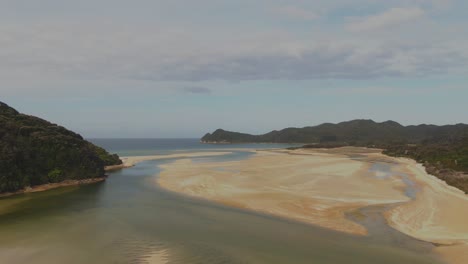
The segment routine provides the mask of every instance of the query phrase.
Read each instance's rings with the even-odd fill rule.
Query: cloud
[[[452,6],[453,2],[453,0],[430,0],[431,4],[431,7],[436,10],[446,10]]]
[[[285,6],[278,8],[274,9],[274,13],[290,18],[302,20],[313,20],[317,19],[321,16],[315,12],[310,11],[299,7],[293,6]]]
[[[362,18],[358,18],[350,22],[346,25],[346,29],[353,32],[368,31],[380,30],[391,26],[395,26],[415,20],[420,18],[424,16],[425,12],[423,9],[416,7],[410,8],[392,8],[382,13]]]
[[[197,86],[194,86],[190,87],[186,87],[182,88],[183,91],[187,93],[198,94],[211,94],[212,92],[212,90],[208,88],[204,87]]]
[[[468,62],[466,55],[459,50],[444,46],[437,47],[403,44],[381,44],[374,46],[367,46],[364,42],[350,43],[339,43],[328,42],[319,44],[311,44],[293,54],[286,50],[266,51],[259,49],[254,51],[231,54],[227,50],[221,54],[200,55],[200,57],[180,58],[180,60],[166,65],[147,65],[143,71],[136,70],[130,78],[153,80],[172,80],[195,81],[218,80],[238,81],[257,80],[296,80],[319,79],[370,79],[382,77],[408,77],[435,75],[448,73],[458,69],[466,69]]]
[[[198,31],[185,28],[90,23],[38,23],[34,25],[0,24],[0,77],[8,89],[9,84],[25,81],[36,83],[53,80],[91,80],[120,82],[124,80],[163,81],[196,81],[292,80],[329,79],[368,79],[384,77],[411,77],[463,72],[467,72],[468,58],[466,48],[467,41],[458,30],[449,31],[434,35],[434,28],[427,32],[419,31],[418,38],[400,38],[396,43],[393,31],[375,38],[364,36],[356,37],[337,32],[322,34],[314,34],[313,38],[281,32],[246,31],[241,34],[233,34],[228,31]]]

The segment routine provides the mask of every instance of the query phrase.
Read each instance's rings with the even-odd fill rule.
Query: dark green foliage
[[[202,141],[213,143],[231,143],[252,142],[256,142],[258,141],[257,136],[255,136],[247,134],[240,133],[227,131],[221,129],[217,129],[217,130],[212,133],[214,134],[207,133],[202,139]]]
[[[426,163],[433,164],[437,169],[450,168],[458,171],[462,171],[468,174],[468,135],[457,138],[448,140],[433,139],[431,140],[426,140],[420,144],[410,145],[400,145],[396,144],[387,146],[384,152],[386,154],[394,156],[399,156],[410,157],[422,163]]]
[[[468,193],[468,134],[467,134],[456,137],[446,137],[448,138],[437,137],[425,140],[420,144],[409,145],[401,144],[387,145],[384,151],[384,154],[401,157],[408,157],[416,160],[419,162],[424,163],[428,173],[432,174],[445,181],[449,184],[458,188]]]
[[[117,165],[122,163],[122,162],[117,154],[110,154],[105,150],[102,148],[95,145],[91,145],[94,147],[94,150],[99,157],[104,163],[105,166]]]
[[[62,170],[56,168],[48,173],[47,177],[49,182],[54,183],[63,181],[64,177],[64,174]]]
[[[9,192],[18,190],[25,187],[54,182],[58,182],[68,179],[82,179],[100,177],[104,176],[104,165],[121,164],[117,156],[108,154],[105,150],[94,145],[85,140],[79,135],[62,127],[33,116],[21,114],[4,103],[0,102],[0,192]]]

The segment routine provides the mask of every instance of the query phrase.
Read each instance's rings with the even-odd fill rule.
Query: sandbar
[[[161,165],[162,171],[156,181],[161,187],[187,195],[217,202],[230,206],[247,209],[304,222],[343,232],[359,235],[367,235],[366,228],[348,219],[345,214],[370,205],[391,204],[391,209],[383,213],[390,226],[410,236],[439,245],[435,249],[447,262],[457,264],[468,263],[468,197],[461,191],[432,176],[427,174],[423,166],[410,159],[388,157],[379,150],[358,148],[340,148],[338,149],[312,149],[256,151],[255,155],[246,160],[236,161],[194,163],[189,159],[180,159],[168,164]],[[390,165],[390,172],[386,173],[372,171],[372,166],[377,163],[385,163]],[[413,197],[407,194],[408,180],[412,183]]]
[[[257,211],[309,223],[344,232],[363,235],[367,234],[367,230],[362,226],[348,219],[345,214],[365,206],[383,204],[388,204],[408,201],[409,199],[401,190],[405,185],[399,178],[387,178],[383,179],[370,175],[369,169],[372,164],[366,161],[353,160],[344,155],[334,153],[294,151],[277,151],[259,151],[249,159],[238,161],[195,163],[188,159],[181,159],[169,164],[162,165],[163,170],[157,180],[160,185],[167,189],[197,197],[215,201],[228,205]]]

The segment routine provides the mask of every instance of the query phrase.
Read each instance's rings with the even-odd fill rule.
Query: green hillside
[[[29,186],[60,182],[68,179],[77,180],[104,176],[104,166],[122,163],[117,155],[111,155],[101,148],[90,143],[77,134],[60,126],[33,116],[22,114],[0,101],[0,192],[13,192]]]
[[[398,123],[393,121],[389,121],[378,123],[371,120],[354,120],[335,124],[327,123],[312,127],[296,128],[288,128],[277,131],[277,130],[261,135],[253,135],[227,131],[219,129],[212,133],[207,134],[200,140],[207,143],[244,143],[248,142],[253,143],[294,143],[327,144],[354,145],[360,146],[369,145],[377,145],[389,143],[417,143],[429,139],[438,137],[443,138],[458,137],[468,134],[468,125],[463,124],[442,126],[429,125],[407,126],[403,126]]]

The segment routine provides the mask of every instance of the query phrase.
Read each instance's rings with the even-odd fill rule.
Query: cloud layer
[[[280,35],[272,37],[246,39],[230,38],[214,41],[204,41],[188,33],[134,29],[120,30],[116,28],[85,28],[68,26],[64,27],[21,28],[16,26],[9,31],[1,28],[0,74],[3,79],[22,76],[75,79],[129,79],[163,81],[187,81],[226,80],[231,81],[277,79],[318,79],[325,78],[354,79],[405,76],[419,76],[448,73],[467,69],[467,57],[464,49],[444,42],[434,43],[423,43],[411,41],[375,41],[375,39],[330,39],[318,41],[287,39]],[[353,29],[370,29],[365,22],[359,22]],[[379,27],[394,20],[385,19]]]
[[[395,1],[396,6],[388,6],[388,2],[383,0],[379,10],[370,9],[363,13],[357,12],[343,15],[340,21],[333,12],[341,6],[349,6],[349,2],[335,0],[325,3],[326,8],[318,9],[316,5],[307,5],[300,1],[289,1],[290,5],[279,5],[268,8],[277,12],[266,17],[265,10],[253,10],[247,27],[238,28],[243,22],[219,19],[220,24],[212,23],[201,28],[196,25],[179,25],[168,18],[160,21],[127,23],[117,20],[110,22],[103,20],[77,21],[64,19],[47,21],[20,21],[8,20],[0,24],[0,77],[11,82],[18,80],[64,79],[69,80],[107,80],[196,81],[293,80],[330,79],[365,79],[424,76],[442,74],[458,74],[467,72],[468,62],[466,47],[468,39],[455,23],[449,31],[446,26],[439,26],[431,16],[433,12],[449,5],[450,1],[430,0]],[[300,24],[277,24],[282,16],[298,19]],[[355,3],[375,3],[375,1],[359,0]],[[206,0],[221,10],[220,5]]]
[[[424,9],[419,8],[416,7],[412,8],[392,8],[382,13],[362,18],[358,18],[347,25],[347,29],[351,31],[361,31],[382,30],[393,26],[397,26],[421,18],[425,13]]]

